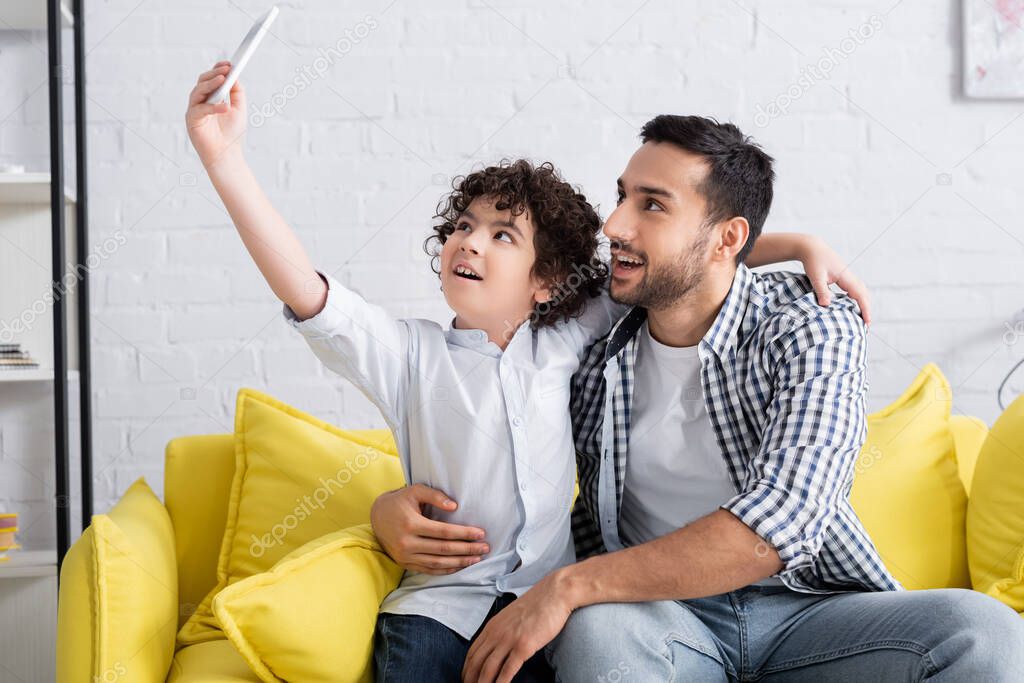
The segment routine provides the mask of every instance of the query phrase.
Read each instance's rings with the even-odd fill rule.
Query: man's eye
[[[648,200],[645,205],[645,210],[662,211],[662,207],[653,200]]]
[[[495,234],[496,239],[497,238],[502,235],[506,237],[509,243],[513,242],[513,241],[510,235],[505,231],[500,231]]]

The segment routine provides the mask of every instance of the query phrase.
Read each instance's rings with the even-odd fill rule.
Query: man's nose
[[[625,242],[630,242],[633,238],[635,233],[633,220],[625,205],[620,205],[611,213],[605,222],[603,229],[604,234],[612,241]]]

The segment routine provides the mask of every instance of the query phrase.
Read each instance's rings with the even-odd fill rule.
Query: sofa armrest
[[[90,525],[68,551],[61,566],[58,600],[57,639],[57,682],[62,683],[91,683],[97,680],[164,680],[172,660],[177,623],[178,599],[173,530],[166,509],[141,477],[126,492],[109,513],[93,515]]]

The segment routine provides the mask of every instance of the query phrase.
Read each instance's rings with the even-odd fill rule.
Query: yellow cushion
[[[896,402],[867,418],[867,439],[857,463],[850,499],[888,569],[908,589],[951,587],[970,588],[966,551],[966,495],[959,476],[950,427],[952,392],[946,379],[934,364],[928,364]]]
[[[221,639],[191,645],[177,651],[172,662],[170,672],[166,678],[167,683],[259,683],[260,680],[243,657],[229,641]]]
[[[390,439],[369,440],[366,433],[346,432],[253,389],[239,390],[235,420],[235,468],[217,571],[218,582],[178,633],[178,647],[224,637],[212,612],[213,596],[236,581],[266,571],[291,551],[327,533],[368,522],[370,505],[381,492],[403,486],[403,477],[399,462]]]
[[[967,534],[970,571],[974,588],[1000,600],[1019,612],[1024,613],[1024,396],[1013,402],[993,425],[978,457],[967,514]]]
[[[951,415],[950,424],[955,446],[955,456],[961,481],[969,498],[970,496],[974,470],[981,447],[988,433],[988,427],[984,421],[976,417],[964,415]]]
[[[290,553],[270,570],[235,583],[221,591],[213,600],[213,608],[223,630],[262,681],[269,683],[288,681],[329,681],[370,683],[373,679],[372,654],[376,617],[383,598],[398,586],[403,571],[381,550],[368,524],[324,535]]]
[[[57,682],[62,683],[116,680],[126,682],[159,681],[165,678],[172,658],[177,620],[177,581],[173,532],[167,512],[143,478],[138,478],[108,514],[94,515],[88,528],[67,553],[61,568],[61,599],[58,606],[58,639],[62,650],[57,660]]]

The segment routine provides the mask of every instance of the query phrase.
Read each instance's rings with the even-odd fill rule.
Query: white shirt
[[[652,338],[646,320],[639,332],[628,452],[620,515],[620,534],[626,545],[637,545],[677,530],[715,510],[738,493],[722,456],[706,406],[701,374],[700,346],[674,347],[665,345]],[[769,578],[757,583],[761,585],[781,585],[777,579]]]
[[[286,321],[302,333],[314,353],[327,367],[350,380],[376,405],[393,433],[407,483],[422,483],[444,492],[460,504],[455,513],[426,508],[433,519],[484,528],[490,551],[479,563],[442,577],[407,571],[399,587],[385,599],[381,612],[430,616],[469,640],[481,624],[497,595],[507,591],[521,595],[546,574],[575,560],[570,529],[570,508],[576,469],[569,408],[570,381],[588,345],[605,334],[624,309],[603,296],[591,300],[582,317],[533,331],[526,321],[516,330],[504,353],[482,330],[444,329],[432,320],[395,319],[322,272],[329,293],[323,311],[301,322],[286,304],[282,307]]]

